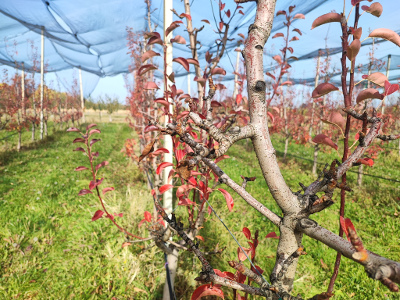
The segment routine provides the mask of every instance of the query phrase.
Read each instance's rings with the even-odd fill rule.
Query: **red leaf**
[[[111,191],[115,190],[114,189],[114,187],[106,187],[108,188],[104,188],[102,191],[103,195],[108,192]]]
[[[95,169],[96,169],[96,171],[100,168],[105,166],[109,164],[109,162],[108,161],[105,161],[101,162],[101,163],[97,165]]]
[[[194,237],[196,237],[196,238],[204,242],[204,238],[201,236],[198,235]]]
[[[93,193],[89,190],[87,189],[83,189],[77,194],[80,196],[88,194],[92,194]]]
[[[284,34],[282,33],[276,33],[272,38],[272,39],[275,38],[280,37],[284,37]]]
[[[92,221],[96,221],[97,219],[101,218],[104,213],[102,210],[97,210],[92,218]]]
[[[191,185],[196,186],[197,186],[197,182],[195,178],[192,176],[191,176],[188,181]]]
[[[169,102],[164,99],[165,98],[159,98],[161,99],[157,99],[153,102],[158,103],[167,107],[169,106]]]
[[[368,38],[369,37],[376,37],[385,39],[392,42],[393,43],[400,47],[400,37],[397,33],[392,30],[384,28],[379,28],[374,30],[369,34]]]
[[[203,19],[201,20],[201,21],[206,23],[209,24],[211,23],[207,20],[205,19]]]
[[[213,162],[217,163],[224,159],[231,158],[227,155],[223,155],[219,157]]]
[[[358,160],[357,163],[359,163],[372,167],[374,165],[374,161],[370,158],[362,158]]]
[[[251,257],[252,252],[251,248],[244,248],[243,246],[244,253],[242,250],[239,246],[237,249],[238,259],[240,261],[245,261],[247,259],[246,254],[249,257]],[[245,251],[246,255],[244,254]]]
[[[229,10],[224,13],[226,14],[229,19],[231,15],[231,13],[229,9],[227,9]]]
[[[314,20],[314,21],[312,24],[311,30],[321,25],[332,22],[341,22],[341,15],[337,13],[328,13],[321,16]]]
[[[272,113],[268,112],[267,113],[267,114],[271,119],[272,122],[273,124],[275,119]]]
[[[89,168],[82,166],[80,166],[76,168],[75,171],[79,171],[86,170]]]
[[[175,42],[176,43],[185,45],[186,43],[186,41],[182,36],[178,35],[176,36],[170,40],[172,44],[173,43]]]
[[[345,128],[346,122],[346,121],[340,113],[336,111],[332,111],[328,118],[328,120],[332,123],[337,124],[339,126],[343,129]]]
[[[151,154],[154,156],[156,156],[163,153],[169,153],[169,151],[165,148],[160,148],[158,149]]]
[[[226,75],[226,71],[224,69],[217,67],[213,69],[211,73],[213,75]]]
[[[98,125],[93,123],[91,124],[89,124],[86,128],[86,130],[90,130],[89,129],[94,127]]]
[[[371,88],[366,88],[368,89],[363,90],[358,94],[356,99],[356,103],[359,103],[367,99],[378,99],[382,100],[383,99],[383,95],[379,93],[379,91],[375,89]]]
[[[236,104],[239,105],[242,101],[242,95],[240,94],[239,93],[236,97]]]
[[[224,299],[224,295],[223,292],[218,286],[210,284],[206,284],[199,287],[194,291],[191,297],[191,300],[197,300],[205,296],[213,295]]]
[[[144,219],[142,219],[138,224],[139,229],[140,228],[146,220]]]
[[[298,33],[298,34],[302,35],[302,31],[301,33],[300,29],[296,28],[291,31],[294,31]]]
[[[164,162],[160,164],[159,165],[156,170],[156,173],[159,175],[162,171],[165,168],[171,166],[173,166],[173,164],[169,162]]]
[[[363,79],[366,79],[382,87],[384,87],[385,80],[386,81],[388,81],[388,78],[383,74],[379,72],[375,72],[369,75],[365,75],[364,74]]]
[[[282,63],[282,59],[280,55],[277,55],[273,56],[273,58],[276,62],[277,61],[278,64],[281,64]]]
[[[72,128],[68,128],[67,131],[68,132],[80,132],[80,130],[74,127],[70,127]]]
[[[338,148],[338,146],[327,136],[323,134],[320,134],[316,136],[311,140],[315,143],[320,144],[324,144],[329,146],[335,149],[336,151]]]
[[[148,72],[152,70],[156,70],[158,68],[152,64],[144,64],[146,65],[142,65],[138,70],[137,73],[140,77],[141,76]]]
[[[174,58],[173,61],[178,63],[182,65],[185,69],[185,70],[189,72],[189,65],[188,61],[185,58],[181,57],[177,57],[179,58]]]
[[[89,136],[95,133],[100,133],[102,132],[98,129],[94,129],[89,132]]]
[[[222,21],[220,22],[219,23],[219,30],[222,31],[224,24]]]
[[[245,226],[242,230],[242,231],[246,237],[246,238],[250,240],[251,238],[251,234],[250,230],[246,227]]]
[[[362,9],[373,15],[377,17],[380,17],[383,11],[383,7],[382,6],[379,2],[374,2],[376,3],[372,3],[370,7],[366,6],[362,6]]]
[[[234,204],[232,196],[225,190],[221,188],[218,188],[219,191],[224,195],[229,211],[232,211]]]
[[[361,43],[359,39],[354,39],[350,45],[348,46],[347,51],[347,58],[351,61],[353,61],[359,52],[361,45]]]
[[[90,146],[91,146],[95,143],[101,140],[102,139],[92,139],[90,142]]]
[[[176,194],[177,198],[181,198],[181,196],[189,190],[193,189],[194,187],[195,189],[195,186],[188,184],[190,185],[187,184],[183,185],[182,185],[177,188]]]
[[[293,18],[293,20],[296,19],[305,19],[305,15],[300,13],[296,14]]]
[[[85,150],[81,147],[79,147],[75,149],[72,151],[77,151],[84,152],[85,154]]]
[[[144,213],[144,218],[147,222],[151,222],[152,218],[152,216],[150,212],[146,211]]]
[[[155,89],[159,89],[159,88],[156,83],[152,82],[147,82],[144,87],[144,89],[149,90]]]
[[[81,138],[77,138],[73,140],[73,143],[85,143],[85,139]]]
[[[270,76],[272,79],[276,80],[276,77],[269,72],[266,72],[266,75]]]
[[[176,118],[178,120],[186,116],[191,112],[187,111],[183,111],[183,112],[179,114]]]
[[[164,184],[166,185],[161,186],[159,189],[160,194],[162,194],[168,190],[174,187],[172,186],[174,185],[168,184]]]
[[[350,241],[350,239],[348,231],[346,224],[346,220],[350,220],[348,219],[346,219],[341,216],[340,217],[340,222],[341,226],[349,241]]]
[[[141,58],[142,62],[146,61],[146,60],[155,56],[160,56],[160,54],[152,50],[149,50],[147,51],[143,54]]]
[[[186,206],[195,205],[196,203],[191,201],[189,198],[183,198],[183,197],[179,200],[178,205],[181,206]]]
[[[219,102],[214,100],[212,101],[211,102],[211,107],[220,107],[223,105]]]
[[[170,32],[171,32],[175,29],[181,25],[179,24],[183,24],[183,22],[181,21],[175,21],[173,22],[172,22],[170,26],[166,29],[165,34],[165,36],[168,36]]]
[[[178,16],[181,18],[186,17],[188,20],[192,20],[191,16],[187,14],[183,13],[182,13]]]
[[[144,130],[145,133],[153,131],[158,131],[159,129],[157,126],[153,125],[149,125],[145,127]]]
[[[198,61],[198,60],[191,58],[187,58],[187,62],[190,64],[197,65],[195,66],[200,66],[199,62]]]
[[[122,248],[132,245],[133,244],[129,242],[125,242],[121,245],[121,249]]]
[[[265,238],[268,238],[279,239],[279,235],[278,237],[277,234],[274,232],[269,232],[271,233],[267,234]]]
[[[385,94],[386,96],[391,94],[399,90],[399,85],[397,84],[391,84],[387,81],[386,80],[384,84],[385,90],[384,96]]]
[[[276,16],[283,15],[287,16],[285,15],[287,14],[286,11],[282,10],[279,10],[276,14]]]
[[[312,98],[317,98],[334,91],[338,90],[338,88],[332,84],[327,82],[323,83],[322,83],[317,86],[312,93]]]

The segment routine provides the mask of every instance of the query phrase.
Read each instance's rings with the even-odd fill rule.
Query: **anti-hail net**
[[[38,72],[40,56],[40,36],[43,28],[45,39],[45,55],[46,73],[58,72],[57,76],[46,76],[47,80],[59,83],[61,77],[70,78],[70,74],[63,71],[79,68],[83,71],[83,81],[89,83],[84,87],[87,96],[95,86],[99,77],[112,76],[123,73],[129,73],[132,61],[128,53],[126,28],[131,28],[136,32],[147,31],[147,6],[143,0],[126,1],[122,0],[87,0],[83,1],[69,0],[16,0],[14,1],[0,1],[0,39],[5,42],[0,43],[0,62],[10,68],[22,68],[22,62],[25,71]],[[341,10],[340,3],[330,0],[277,0],[276,10],[287,10],[290,5],[296,5],[295,13],[303,13],[307,19],[293,22],[293,28],[299,28],[303,34],[300,39],[292,44],[294,51],[293,55],[300,59],[290,63],[293,67],[290,76],[295,83],[311,84],[315,75],[316,58],[322,52],[314,49],[328,50],[332,59],[332,75],[338,67],[340,51],[340,27],[338,23],[321,26],[311,31],[311,23],[317,17],[334,9]],[[201,66],[205,66],[204,58],[207,51],[214,53],[217,47],[216,40],[222,37],[217,31],[219,20],[219,2],[215,0],[191,0],[191,9],[193,25],[197,29],[204,25],[204,29],[198,34],[199,44],[199,59]],[[241,6],[244,15],[237,13],[230,23],[229,39],[226,54],[219,64],[228,71],[223,81],[232,80],[235,67],[236,55],[234,51],[238,46],[239,34],[247,35],[248,28],[254,19],[256,4],[251,2]],[[368,31],[377,28],[387,28],[400,32],[400,28],[393,28],[393,20],[396,20],[398,8],[394,0],[383,4],[385,10],[379,19],[366,13],[362,18],[360,24],[364,31],[362,38],[368,36]],[[374,40],[377,56],[384,58],[392,54],[390,79],[397,79],[396,69],[399,64],[399,48],[390,42]],[[265,70],[273,70],[276,63],[271,57],[279,53],[283,43],[282,38],[270,39],[265,48]],[[151,20],[157,31],[163,33],[163,0],[153,0],[151,7]],[[368,53],[371,49],[372,39],[366,39],[356,62],[364,66],[368,66]],[[174,44],[174,57],[190,57],[190,50],[187,45]],[[272,35],[283,29],[284,15],[275,17]],[[188,73],[178,64],[174,63],[175,77],[183,77]],[[180,14],[184,12],[183,1],[173,0],[174,9]],[[182,26],[174,30],[174,35],[181,35],[188,41],[186,29]],[[228,10],[232,13],[236,7],[234,1],[226,0],[224,11]],[[227,16],[222,11],[225,21]],[[203,21],[205,18],[210,24]]]

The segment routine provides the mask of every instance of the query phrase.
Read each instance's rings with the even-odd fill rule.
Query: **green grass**
[[[151,242],[141,243],[121,249],[121,245],[126,239],[106,218],[91,223],[92,214],[100,207],[93,195],[77,196],[79,190],[88,186],[90,176],[89,172],[73,172],[74,167],[87,164],[87,159],[80,153],[71,151],[78,146],[71,143],[78,134],[54,131],[50,128],[51,135],[41,142],[29,143],[31,132],[24,132],[23,140],[24,148],[20,153],[15,152],[15,136],[0,144],[2,151],[0,155],[0,299],[120,299],[160,299],[165,278],[163,254],[156,246],[143,252],[142,248]],[[346,216],[351,218],[366,246],[370,250],[400,262],[398,213],[400,209],[398,194],[400,184],[365,176],[363,188],[356,187],[356,174],[349,173],[349,182],[355,191],[347,195]],[[94,146],[100,153],[99,162],[107,159],[110,163],[101,173],[105,180],[103,186],[114,186],[117,191],[108,193],[105,199],[110,211],[125,214],[118,221],[132,232],[147,236],[144,226],[138,232],[137,225],[146,209],[151,211],[151,196],[145,184],[145,179],[134,163],[128,162],[121,151],[125,139],[133,137],[131,131],[125,124],[99,124],[101,141]],[[245,248],[247,243],[241,231],[245,225],[254,233],[257,228],[260,234],[257,255],[257,265],[264,269],[267,279],[273,267],[278,240],[264,238],[270,232],[275,230],[279,236],[278,229],[233,193],[235,204],[233,211],[229,213],[224,199],[218,191],[212,194],[210,203]],[[324,245],[305,236],[303,242],[308,254],[300,258],[294,292],[309,297],[326,290],[336,253]],[[247,191],[278,215],[280,212],[263,180],[256,158],[248,143],[240,142],[228,151],[231,159],[220,161],[221,168],[235,180],[241,182],[240,175],[257,177],[256,181],[248,183]],[[361,266],[344,258],[335,288],[336,299],[397,299],[397,295],[391,293],[381,284],[368,278]],[[237,245],[217,218],[211,214],[200,233],[207,241],[199,245],[206,250],[212,250],[216,245],[228,247],[223,253],[208,257],[214,267],[224,271],[233,271],[226,262],[237,259]],[[299,158],[311,159],[314,148],[290,143],[288,152],[298,158],[290,156],[285,163],[279,158],[283,174],[292,190],[299,190],[299,181],[307,185],[315,179],[311,173],[312,163]],[[189,252],[181,252],[175,290],[180,299],[189,299],[197,284],[194,280],[201,270],[200,262]],[[400,161],[396,150],[382,152],[372,168],[364,168],[365,172],[384,177],[400,178]],[[338,202],[326,210],[312,217],[319,223],[334,232],[338,231]],[[324,149],[320,154],[320,162],[330,162],[337,157],[336,152]],[[275,135],[273,143],[279,154],[283,151],[283,142]],[[184,207],[178,207],[176,212],[185,221],[186,211]],[[232,293],[226,289],[227,300]],[[339,201],[337,191],[334,200]]]
[[[146,297],[156,294],[158,275],[162,266],[163,255],[154,248],[139,256],[138,247],[121,249],[121,245],[125,240],[123,234],[105,218],[91,223],[91,217],[100,206],[93,195],[77,196],[79,190],[88,186],[90,175],[87,171],[75,172],[74,168],[80,165],[87,165],[87,158],[80,152],[71,151],[78,145],[72,143],[77,133],[56,132],[43,141],[28,145],[19,153],[11,150],[1,153],[0,180],[0,299],[110,299],[115,296],[119,299]],[[125,139],[132,138],[131,128],[124,124],[100,124],[102,142],[97,143],[94,148],[100,152],[99,161],[108,160],[111,164],[100,172],[105,179],[103,186],[115,186],[117,192],[109,192],[105,198],[109,211],[126,214],[118,221],[132,231],[137,233],[137,224],[142,217],[144,209],[151,199],[145,187],[145,179],[134,164],[129,163],[121,152]],[[142,266],[151,259],[157,261],[157,270],[151,267],[144,271]],[[23,141],[29,140],[29,132]]]
[[[351,218],[367,249],[397,261],[400,261],[399,231],[400,229],[398,215],[400,208],[398,197],[399,184],[364,176],[364,185],[360,188],[356,186],[356,174],[349,173],[349,184],[355,191],[347,194],[346,216]],[[234,212],[228,213],[223,198],[215,193],[212,201],[225,221],[244,246],[248,246],[244,236],[240,231],[246,225],[253,233],[257,228],[260,232],[260,244],[257,255],[257,264],[263,268],[268,276],[272,270],[275,258],[275,251],[278,241],[264,238],[271,231],[279,232],[271,223],[248,206],[238,196],[234,196],[235,203]],[[310,297],[326,290],[333,268],[336,253],[321,243],[315,241],[308,237],[304,237],[303,242],[308,254],[300,258],[298,270],[294,287],[294,294],[300,293],[304,296]],[[247,189],[252,195],[274,212],[280,214],[280,210],[272,199],[264,181],[254,153],[244,141],[231,148],[228,153],[231,159],[224,160],[218,165],[237,182],[241,182],[240,175],[249,177],[256,176],[256,181],[248,184]],[[343,257],[335,289],[335,299],[398,299],[398,295],[388,292],[387,288],[378,282],[369,279],[361,266]],[[313,163],[299,158],[312,158],[313,148],[309,146],[299,145],[291,143],[288,152],[298,158],[289,156],[286,162],[282,163],[282,156],[279,157],[283,175],[292,190],[296,191],[300,189],[299,182],[308,184],[315,180],[311,171]],[[397,151],[386,152],[380,154],[373,168],[368,169],[364,168],[365,172],[384,177],[400,178],[400,161]],[[333,206],[318,214],[312,216],[319,224],[337,233],[338,227],[339,194],[337,191],[334,198],[336,202]],[[232,271],[225,261],[236,259],[236,245],[233,240],[227,238],[228,250],[222,255],[222,259],[215,260],[216,266],[222,270]],[[221,224],[213,216],[213,221],[207,224],[209,230],[213,229],[212,239],[221,241],[221,236],[227,234]],[[338,157],[335,151],[330,151],[320,152],[320,161],[330,163],[333,159]],[[279,156],[283,152],[284,144],[278,137],[274,136],[273,144]]]

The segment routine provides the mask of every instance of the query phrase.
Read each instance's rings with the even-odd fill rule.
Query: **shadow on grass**
[[[61,137],[67,132],[61,131],[55,131],[50,135],[46,136],[43,140],[36,140],[33,142],[31,142],[27,145],[22,144],[21,150],[19,152],[15,149],[7,150],[3,152],[0,153],[0,165],[5,166],[9,164],[15,160],[20,158],[25,155],[23,154],[32,150],[36,150],[45,149],[49,147],[56,141],[61,139]]]

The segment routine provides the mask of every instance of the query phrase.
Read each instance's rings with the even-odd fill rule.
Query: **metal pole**
[[[169,75],[173,72],[172,63],[172,45],[170,41],[172,37],[172,32],[166,36],[165,33],[166,28],[173,22],[173,0],[164,0],[164,41],[166,45],[166,55],[165,59],[166,65],[166,74]],[[167,261],[169,268],[169,273],[172,289],[174,289],[174,284],[178,262],[178,250],[174,249],[172,253],[167,255]],[[167,162],[173,163],[173,145],[171,136],[167,135],[164,135],[164,147],[170,152],[164,154],[164,161]],[[173,208],[173,199],[172,188],[163,194],[163,205],[165,210],[168,215],[171,215]],[[167,284],[165,284],[163,292],[163,300],[172,300],[170,297],[170,291]],[[163,184],[168,184],[168,177],[172,167],[168,167],[164,169],[163,178]],[[167,93],[166,95],[166,99],[169,103],[169,111],[172,115],[173,109],[172,104],[169,100]],[[164,83],[164,90],[167,90],[167,86],[173,84],[167,78]],[[171,121],[168,116],[165,116],[165,126]]]
[[[389,73],[391,61],[391,54],[388,55],[387,65],[386,76],[388,79],[389,81]],[[384,115],[385,111],[385,105],[384,100],[386,99],[383,99],[382,102],[382,115]],[[385,97],[387,98],[390,96]]]
[[[172,0],[164,0],[164,41],[167,47],[166,54],[166,72],[169,76],[172,72],[172,45],[169,40],[172,38],[172,33],[165,37],[165,31],[168,26],[172,23],[173,19],[173,14],[171,10],[173,9]],[[164,154],[164,161],[172,163],[173,161],[172,152],[173,154],[173,149],[172,138],[168,135],[164,135],[164,148],[168,149],[169,153]],[[163,194],[163,204],[165,209],[168,214],[171,214],[173,209],[172,204],[172,189],[171,189]],[[163,178],[163,184],[168,184],[168,177],[172,167],[168,167],[164,169]],[[165,120],[165,126],[169,123],[168,117],[166,115]],[[168,79],[165,83],[163,84],[167,86],[171,83]],[[170,103],[169,108],[170,113],[172,113],[172,106]]]
[[[85,123],[85,106],[83,94],[82,75],[81,68],[81,67],[79,67],[79,73],[80,89],[80,94],[81,104],[82,118],[82,122]]]
[[[44,27],[42,27],[41,34],[41,81],[40,100],[40,139],[43,139],[44,125],[43,105],[44,91]]]

